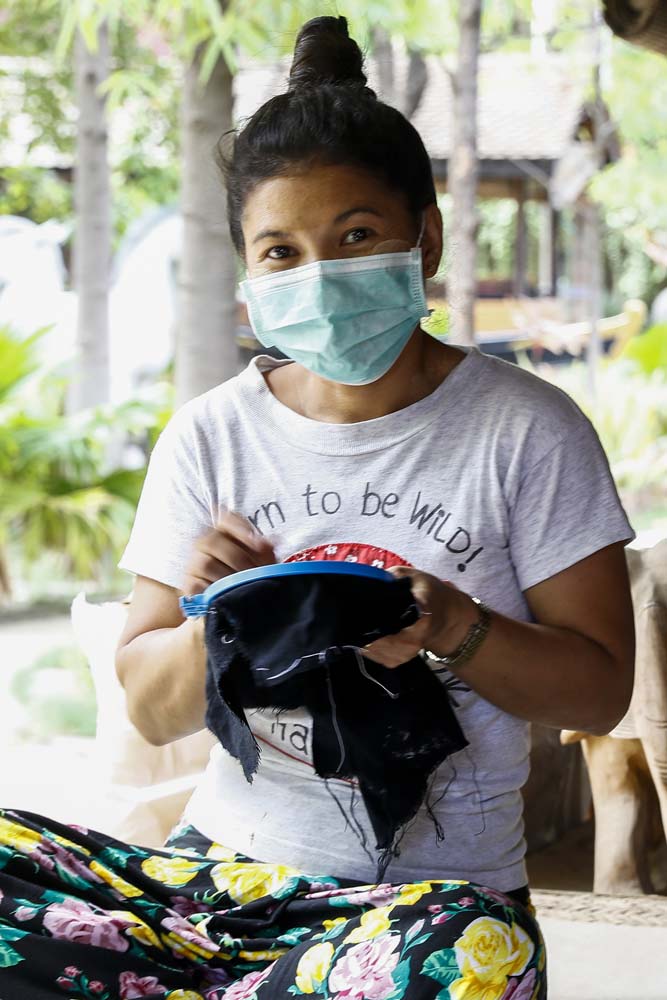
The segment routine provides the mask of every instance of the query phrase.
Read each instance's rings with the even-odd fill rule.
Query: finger
[[[419,572],[413,567],[399,565],[390,567],[387,570],[394,576],[399,577],[414,576]]]
[[[209,585],[210,581],[204,578],[189,573],[183,578],[182,582],[181,593],[185,596],[193,596],[202,593]]]
[[[239,538],[215,529],[200,538],[196,544],[196,550],[230,567],[235,571],[273,563],[276,561],[274,550],[270,544],[266,544],[252,548]]]
[[[251,551],[264,556],[269,552],[273,557],[274,551],[271,542],[262,535],[252,524],[248,519],[232,511],[221,510],[215,526],[217,532],[233,539],[239,544]]]

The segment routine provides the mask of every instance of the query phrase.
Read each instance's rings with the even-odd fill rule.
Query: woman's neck
[[[460,350],[442,344],[418,328],[391,370],[376,382],[363,386],[348,386],[326,380],[297,364],[282,366],[265,373],[265,379],[273,395],[292,410],[307,418],[326,423],[354,423],[381,417],[404,408],[430,395],[465,356]]]

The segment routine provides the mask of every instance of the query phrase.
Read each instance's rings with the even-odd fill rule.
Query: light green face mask
[[[249,319],[256,337],[265,346],[272,346],[321,377],[343,384],[362,385],[376,381],[389,371],[403,350],[421,318],[429,315],[425,297],[421,249],[414,248],[408,252],[388,253],[363,257],[318,261],[285,271],[247,279],[240,283],[248,308]]]

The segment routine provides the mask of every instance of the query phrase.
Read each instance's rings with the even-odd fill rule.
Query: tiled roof
[[[573,136],[585,99],[587,82],[585,66],[576,63],[570,55],[550,54],[533,57],[527,54],[497,53],[482,56],[480,63],[479,90],[479,122],[478,145],[480,159],[558,160],[564,152]],[[428,80],[421,102],[412,120],[433,159],[447,159],[451,148],[451,85],[444,58],[431,56],[427,58]],[[263,101],[285,89],[289,63],[284,61],[274,66],[249,65],[240,70],[235,82],[237,117],[248,117]],[[397,52],[395,76],[399,88],[405,76],[407,60]],[[377,90],[375,69],[371,57],[367,63],[370,86]]]

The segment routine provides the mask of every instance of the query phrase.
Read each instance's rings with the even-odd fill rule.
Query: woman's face
[[[270,178],[257,185],[248,197],[241,220],[246,251],[246,265],[250,277],[297,267],[313,261],[371,255],[375,253],[405,251],[416,245],[421,221],[416,223],[402,196],[386,186],[369,172],[355,166],[314,164],[300,172]],[[442,221],[436,205],[429,205],[425,211],[425,223],[422,241],[425,277],[431,277],[437,269],[442,250]]]

